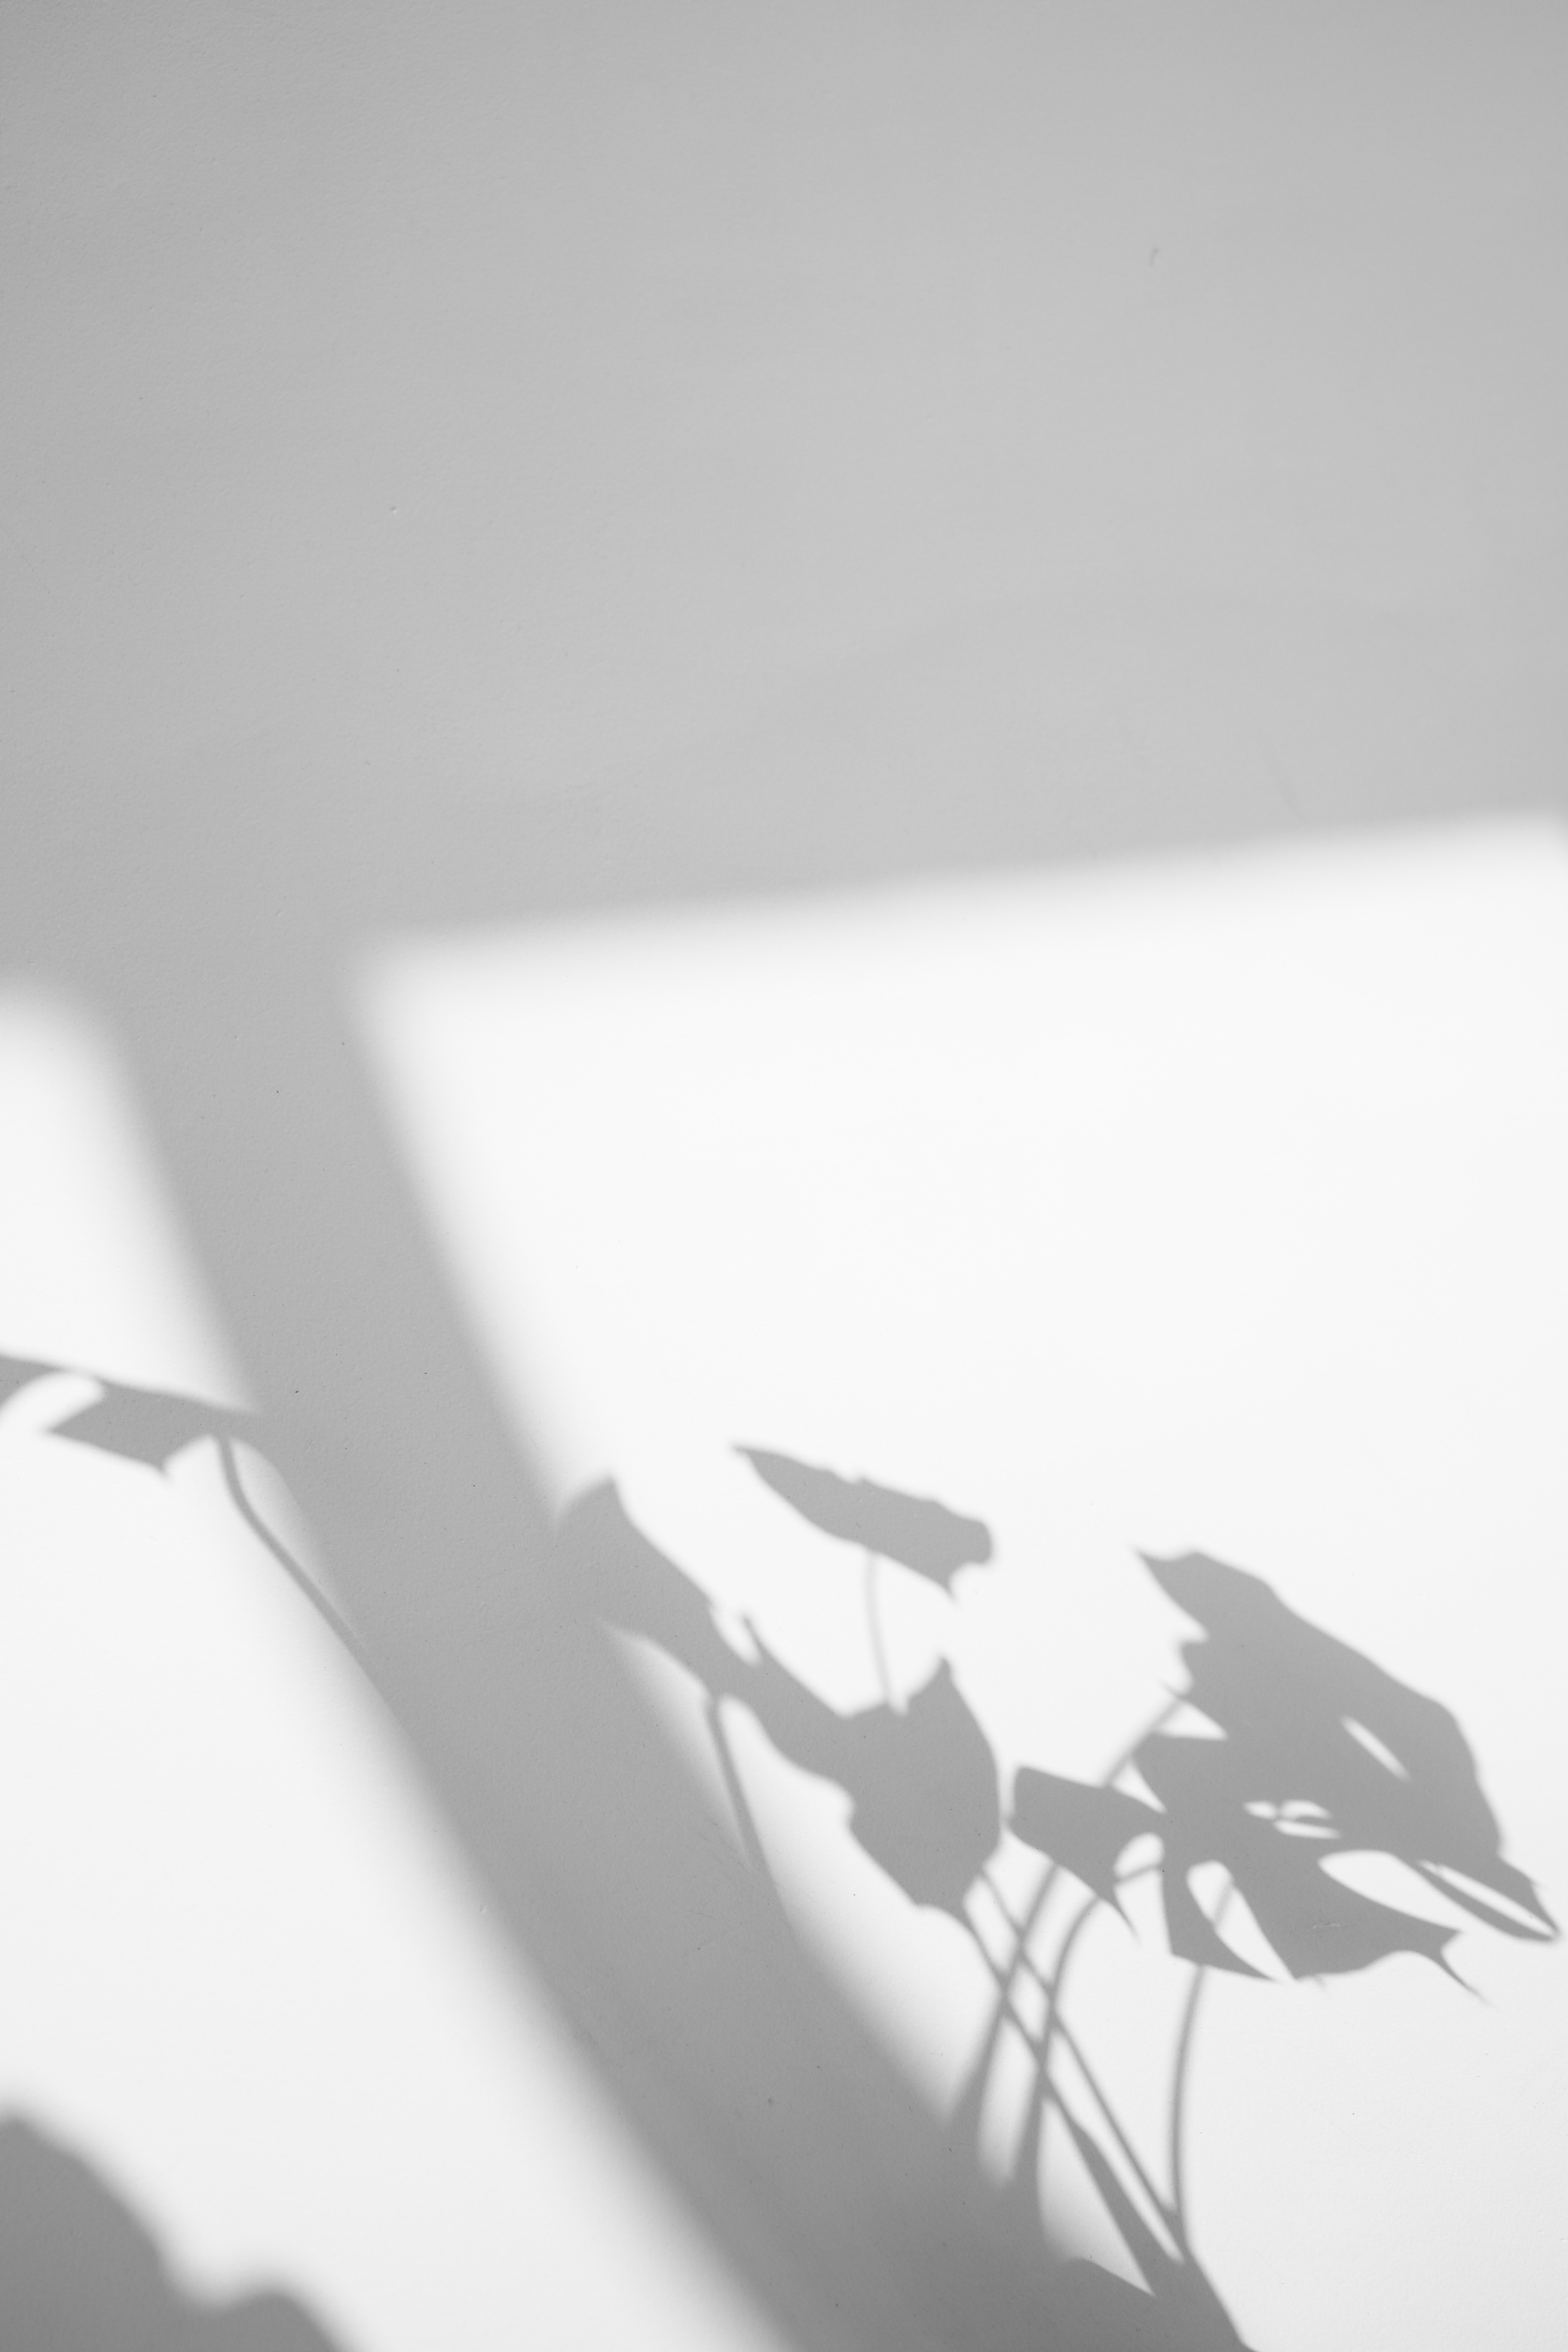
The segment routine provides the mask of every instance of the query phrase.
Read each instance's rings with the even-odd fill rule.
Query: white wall
[[[1179,868],[1221,845],[1376,833],[1342,871],[1375,986],[1413,991],[1397,1088],[1324,1077],[1344,1170],[1367,1120],[1370,1224],[1349,1172],[1327,1230],[1364,1320],[1350,1351],[1426,1383],[1406,1392],[1398,1474],[1335,1388],[1336,1463],[1313,1507],[1388,1534],[1387,1641],[1368,1649],[1440,1690],[1450,1651],[1405,1666],[1406,1510],[1449,1514],[1445,1591],[1482,1549],[1491,1489],[1520,1608],[1545,1608],[1554,1553],[1555,851],[1551,835],[1461,833],[1423,866],[1425,827],[1552,803],[1562,774],[1564,26],[1538,8],[12,7],[3,28],[5,1351],[263,1412],[292,1500],[266,1489],[353,1622],[382,1687],[372,1703],[226,1517],[207,1451],[147,1467],[47,1434],[76,1390],[19,1391],[5,1420],[14,1876],[32,1921],[5,2042],[6,2095],[117,2183],[191,2291],[278,2276],[349,2344],[669,2339],[998,2344],[1035,2340],[1037,2259],[932,2118],[955,2011],[910,2032],[867,2024],[840,1928],[795,1956],[662,1731],[639,1713],[618,1652],[563,1622],[548,1564],[547,1499],[634,1453],[670,1546],[703,1481],[665,1450],[700,1364],[706,1444],[740,1429],[703,1333],[721,1249],[700,1185],[685,1236],[624,1227],[604,1303],[528,1287],[587,1207],[586,1138],[636,1089],[654,1175],[712,1120],[709,990],[732,1012],[874,958],[935,996],[977,1135],[1030,1051],[986,997],[992,899],[889,915],[889,881],[1010,876],[1007,923],[1065,860],[1175,857],[1085,946],[1122,988],[1160,937],[1215,948],[1205,1005],[1305,1005],[1249,1049],[1285,1121],[1303,1054],[1318,1075],[1380,1034],[1352,991],[1318,1003],[1302,974],[1340,952],[1343,904],[1320,878],[1290,899],[1294,962],[1264,926],[1285,867],[1238,868],[1218,897]],[[507,1068],[506,1148],[527,1168],[498,1266],[527,1263],[504,1338],[479,1307],[402,1053],[425,1013],[375,992],[439,956],[562,956],[535,1069]],[[1406,2294],[1371,2224],[1335,2257],[1378,2341],[1475,2342],[1507,2205],[1510,2342],[1538,2339],[1533,2279],[1549,2221],[1490,2153],[1426,2186],[1456,2219]],[[962,1417],[832,1343],[857,1410],[792,1442],[1026,1528],[1036,1491],[975,1386]],[[928,1077],[914,1044],[848,1198],[890,1248],[890,1199],[954,1285],[972,1161],[891,1152]],[[1265,1574],[1295,1528],[1308,1470],[1261,1425],[1183,1520]],[[1093,1545],[1132,1541],[1156,1430],[1098,1380],[1035,1368],[1080,1426],[1105,1516]],[[1269,2229],[1216,2121],[1204,2228],[1239,2280],[1250,2243],[1289,2272],[1303,2193],[1277,2147]],[[684,1362],[652,1418],[640,1357],[604,1360],[671,1284],[689,1302]],[[1466,1147],[1405,1220],[1424,1132],[1389,1108],[1437,1068]],[[476,2154],[447,2164],[436,2124],[399,2137],[374,2054],[405,2050],[422,2116],[450,2096]],[[1459,1713],[1535,1738],[1509,1678],[1513,1650],[1477,1648]],[[717,932],[589,929],[621,910],[735,898],[734,954]],[[1309,1263],[1244,1223],[1215,1281],[1307,1285]],[[550,2196],[512,2264],[513,2212],[498,2181],[542,2179],[529,2080],[555,2117]],[[834,1118],[849,1081],[830,1055],[794,1078],[801,1133]],[[1173,1290],[1192,1276],[1173,1208],[1131,1262]],[[1521,1950],[1512,2032],[1552,1980],[1553,1954]],[[868,1018],[846,975],[820,1035],[840,1054]],[[1189,1103],[1247,1127],[1222,1053]],[[276,1923],[322,1929],[336,2008]],[[668,1066],[632,1050],[652,1005],[686,1041]],[[772,1078],[724,1064],[765,1129],[783,1121]],[[452,1032],[476,1042],[511,1000],[462,998]],[[826,931],[792,930],[792,894],[837,893]],[[1263,2352],[1295,2321],[1231,2291]],[[1511,2077],[1480,2051],[1468,2079],[1480,2116]],[[1473,2265],[1456,2261],[1467,2200],[1492,2196]],[[214,1788],[248,1790],[244,1830],[210,1828]],[[209,1939],[271,1886],[256,1943]],[[1105,1048],[1121,1066],[1149,1042],[1124,1008]],[[1417,2022],[1385,2081],[1421,2085]],[[1555,1654],[1532,1617],[1519,1690]],[[973,1005],[991,1058],[972,1066],[956,1007]]]

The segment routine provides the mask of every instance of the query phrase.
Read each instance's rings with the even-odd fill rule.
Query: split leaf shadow
[[[840,1714],[782,1664],[748,1624],[753,1658],[726,1640],[707,1593],[634,1524],[612,1483],[579,1497],[562,1525],[563,1553],[583,1606],[659,1647],[702,1685],[716,1738],[726,1704],[744,1706],[780,1755],[846,1792],[850,1835],[911,1901],[946,1912],[970,1932],[993,1980],[993,2009],[955,2118],[978,2152],[979,2119],[1005,2039],[1021,2038],[1035,2071],[1013,2187],[1037,2199],[1045,2115],[1055,2109],[1104,2211],[1146,2285],[1142,2295],[1090,2263],[1067,2264],[1065,2293],[1094,2343],[1231,2352],[1242,2342],[1193,2248],[1184,2184],[1183,2124],[1200,1992],[1211,1970],[1261,1974],[1221,1931],[1237,1897],[1289,1978],[1322,1978],[1410,1953],[1445,1967],[1456,1929],[1361,1893],[1324,1866],[1338,1856],[1389,1857],[1479,1923],[1540,1943],[1557,1929],[1532,1882],[1511,1862],[1454,1714],[1290,1610],[1261,1578],[1198,1554],[1144,1563],[1170,1601],[1203,1630],[1180,1650],[1187,1678],[1096,1787],[1026,1765],[1004,1817],[997,1760],[945,1661],[905,1704]],[[1169,1954],[1194,1968],[1175,2053],[1166,2156],[1171,2189],[1159,2191],[1069,2029],[1064,2006],[1070,1967],[1096,1915],[1122,1908],[1122,1887],[1151,1872],[1158,1874]],[[989,1531],[937,1506],[745,1447],[760,1476],[824,1532],[885,1551],[956,1566],[991,1555]],[[1047,1870],[1021,1916],[1004,1908],[989,1867],[1006,1836],[1043,1856]],[[1088,1890],[1047,1970],[1036,1954],[1056,1892],[1069,1880]],[[1055,2070],[1064,2047],[1093,2096],[1095,2132],[1064,2098]],[[983,1886],[1005,1920],[1012,1949],[998,1961],[972,1910]],[[721,1758],[752,1864],[766,1867],[727,1744]],[[1205,1864],[1219,1864],[1226,1887],[1211,1910],[1201,1906],[1192,1881]],[[1019,1995],[1031,1978],[1046,2000],[1042,2026],[1026,2021]],[[1162,2226],[1156,2232],[1110,2155],[1113,2148]],[[1207,1719],[1203,1737],[1171,1728],[1184,1710]],[[1158,1859],[1131,1869],[1126,1857],[1150,1841]],[[1115,1785],[1135,1769],[1139,1790]]]
[[[696,1679],[748,1864],[765,1876],[768,1865],[728,1738],[726,1709],[743,1706],[780,1757],[845,1792],[850,1837],[911,1903],[949,1915],[971,1937],[993,1981],[990,2014],[952,2121],[977,2155],[980,2116],[1005,2041],[1021,2039],[1034,2071],[1011,2190],[1037,2208],[1046,2116],[1054,2112],[1145,2291],[1085,2261],[1054,2264],[1059,2310],[1100,2352],[1233,2352],[1241,2341],[1194,2251],[1184,2194],[1183,2122],[1200,1993],[1211,1972],[1261,1973],[1221,1930],[1236,1898],[1289,1978],[1348,1973],[1406,1953],[1444,1967],[1458,1930],[1361,1893],[1327,1867],[1337,1859],[1372,1854],[1392,1860],[1475,1921],[1521,1940],[1552,1941],[1558,1931],[1533,1883],[1510,1860],[1456,1717],[1289,1608],[1262,1579],[1199,1554],[1144,1563],[1169,1600],[1201,1630],[1179,1652],[1188,1678],[1094,1786],[1027,1765],[1016,1772],[1009,1811],[991,1742],[945,1660],[903,1700],[841,1713],[784,1664],[748,1623],[749,1655],[726,1636],[710,1595],[637,1526],[607,1481],[577,1499],[561,1524],[558,1554],[574,1610],[648,1642]],[[1066,2015],[1068,1978],[1090,1926],[1146,1873],[1158,1875],[1169,1954],[1194,1968],[1172,2077],[1168,2193],[1159,2189],[1098,2081]],[[739,1448],[767,1486],[822,1533],[863,1548],[879,1670],[889,1686],[875,1614],[874,1562],[885,1559],[952,1591],[959,1570],[992,1558],[989,1528],[939,1504],[755,1449]],[[258,1444],[256,1417],[186,1397],[100,1380],[100,1395],[47,1433],[163,1472],[187,1445],[214,1442],[232,1499],[259,1538],[357,1657],[350,1632],[256,1514],[239,1479],[236,1444]],[[258,2306],[246,2315],[197,2315],[204,2333],[158,2336],[205,2352],[288,2352],[325,2342]],[[0,2128],[0,2187],[50,2179],[65,2198],[68,2160],[20,2125]],[[990,1867],[1009,1837],[1044,1859],[1033,1897],[1014,1916]],[[0,1402],[64,1366],[0,1356]],[[127,2279],[156,2276],[130,2224],[116,2240]],[[1005,1927],[1009,1949],[999,1960],[974,1916],[982,1890]],[[1225,1890],[1209,1910],[1197,1900],[1194,1876],[1216,1864]],[[1061,1933],[1054,1897],[1070,1881],[1088,1893]],[[1064,2050],[1092,2105],[1066,2097],[1056,2069]],[[1026,2020],[1019,1998],[1029,1980],[1044,2001],[1043,2022]],[[1206,1720],[1204,1737],[1171,1728],[1184,1711]],[[1127,1856],[1144,1841],[1158,1858],[1131,1868]]]
[[[1473,1756],[1452,1713],[1292,1612],[1262,1579],[1200,1555],[1145,1562],[1168,1596],[1205,1631],[1181,1649],[1189,1679],[1184,1700],[1224,1736],[1177,1738],[1162,1729],[1142,1739],[1130,1759],[1156,1803],[1025,1768],[1016,1778],[1013,1832],[1110,1901],[1120,1856],[1141,1835],[1158,1837],[1165,1926],[1173,1954],[1201,1965],[1258,1975],[1199,1907],[1190,1882],[1202,1864],[1221,1864],[1280,1965],[1296,1979],[1358,1970],[1402,1951],[1444,1965],[1456,1931],[1355,1891],[1324,1866],[1335,1857],[1366,1853],[1388,1856],[1479,1920],[1511,1937],[1551,1941],[1556,1927],[1531,1881],[1503,1857],[1500,1828],[1482,1791]]]

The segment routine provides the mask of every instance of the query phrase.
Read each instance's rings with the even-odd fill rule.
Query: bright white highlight
[[[69,1373],[23,1386],[0,1412],[0,1832],[5,1923],[0,1944],[0,2114],[23,2113],[86,2160],[159,2240],[178,2278],[215,2298],[270,2283],[305,2301],[343,2352],[513,2352],[521,2344],[765,2352],[771,2340],[624,2131],[541,1995],[500,1941],[363,1679],[230,1507],[210,1443],[176,1455],[168,1474],[47,1433],[100,1392],[94,1381]],[[51,998],[0,1000],[0,1349],[207,1397],[237,1394],[235,1372],[183,1247],[115,1059],[85,1018]],[[275,1528],[281,1497],[247,1461],[249,1485]]]
[[[1554,828],[1521,823],[1068,877],[991,879],[389,946],[361,980],[367,1024],[415,1171],[479,1336],[559,1499],[614,1475],[637,1521],[721,1605],[841,1711],[877,1698],[855,1554],[792,1517],[731,1449],[747,1443],[931,1496],[991,1523],[997,1560],[961,1577],[957,1599],[885,1570],[891,1678],[907,1692],[944,1655],[1002,1760],[1093,1779],[1175,1677],[1188,1626],[1153,1588],[1133,1553],[1201,1549],[1267,1578],[1290,1605],[1456,1712],[1513,1853],[1561,1914],[1568,1899],[1561,1577],[1568,1519],[1568,852]],[[1494,2332],[1500,2280],[1515,2310],[1553,2309],[1555,2260],[1541,2200],[1559,2160],[1568,2056],[1562,1954],[1475,1932],[1456,1951],[1486,2006],[1405,1958],[1313,1988],[1216,1981],[1205,2001],[1189,2170],[1202,2251],[1247,2336],[1278,2352],[1465,2347]],[[740,1717],[735,1748],[773,1865],[797,1916],[932,2099],[949,2099],[970,2055],[986,1979],[952,1921],[912,1906],[841,1832],[843,1799],[784,1763]],[[1160,2113],[1171,2018],[1153,1912],[1131,1904],[1141,1938],[1102,1937],[1092,1999],[1119,2029],[1113,2089],[1133,2118]],[[685,1677],[650,1656],[649,1685],[722,1804]]]

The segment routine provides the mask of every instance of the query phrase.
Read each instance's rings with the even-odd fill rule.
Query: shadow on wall
[[[848,1834],[913,1904],[945,1911],[971,1938],[993,1986],[987,2015],[948,2130],[956,2150],[979,2168],[982,2119],[1020,2047],[1030,2080],[1015,2144],[1008,2193],[1020,2228],[1040,2231],[1047,2188],[1047,2123],[1053,2123],[1145,2285],[1142,2294],[1087,2260],[1057,2268],[1051,2305],[1081,2346],[1237,2352],[1241,2340],[1195,2251],[1184,2176],[1184,2126],[1200,1999],[1213,1969],[1293,1981],[1355,1972],[1403,1953],[1456,1974],[1447,1952],[1458,1931],[1419,1908],[1435,1893],[1462,1917],[1523,1941],[1553,1941],[1557,1929],[1530,1878],[1507,1859],[1467,1740],[1450,1711],[1296,1613],[1259,1577],[1198,1554],[1144,1563],[1172,1604],[1201,1630],[1180,1649],[1187,1679],[1094,1786],[1023,1766],[1006,1808],[992,1744],[945,1663],[901,1700],[889,1685],[878,1622],[876,1570],[886,1559],[943,1584],[992,1555],[988,1530],[937,1504],[742,1447],[758,1475],[816,1528],[862,1551],[868,1629],[885,1689],[883,1705],[841,1715],[773,1657],[748,1622],[749,1658],[730,1642],[701,1588],[642,1534],[608,1483],[579,1497],[563,1526],[563,1551],[582,1603],[609,1625],[655,1643],[702,1686],[709,1733],[751,1867],[766,1881],[769,1867],[726,1731],[726,1710],[744,1708],[780,1755],[848,1797]],[[1098,1921],[1130,1918],[1124,1891],[1152,1880],[1169,1961],[1192,1970],[1180,2015],[1162,2147],[1142,2147],[1107,2094],[1068,1996]],[[1382,1857],[1415,1908],[1370,1897],[1333,1872],[1337,1858]],[[1008,1842],[1040,1857],[1032,1891],[1021,1906],[1005,1896],[995,1868]]]
[[[121,1051],[209,1297],[379,1686],[468,1860],[490,1891],[492,1917],[544,1980],[628,2121],[761,2305],[802,2352],[1040,2352],[1039,2265],[974,2169],[888,2063],[837,1988],[782,1929],[752,1875],[714,1854],[711,1826],[597,1623],[555,1605],[550,1527],[531,1467],[453,1294],[345,1003],[345,974],[379,941],[429,930],[692,904],[1284,836],[1312,829],[1277,780],[1278,761],[1188,754],[1190,740],[1233,743],[1238,677],[1260,679],[1270,734],[1310,712],[1312,825],[1403,822],[1532,800],[1558,766],[1533,744],[1523,780],[1487,726],[1447,732],[1485,751],[1430,764],[1402,718],[1412,677],[1468,675],[1478,607],[1406,640],[1334,588],[1309,610],[1267,565],[1216,599],[1190,570],[1086,600],[1083,565],[1020,588],[1009,562],[770,650],[770,591],[738,667],[700,611],[688,700],[603,693],[602,661],[621,637],[621,567],[590,550],[583,711],[616,709],[608,737],[596,722],[546,727],[532,751],[504,719],[481,753],[396,696],[381,710],[355,655],[318,661],[290,560],[279,573],[282,638],[310,640],[303,700],[280,688],[208,499],[189,499],[191,578],[211,579],[238,665],[216,698],[142,697],[153,716],[131,740],[114,692],[99,692],[99,656],[121,627],[168,637],[152,647],[153,675],[192,677],[184,588],[170,598],[135,589],[110,614],[109,634],[81,628],[78,598],[43,599],[90,692],[45,692],[38,736],[9,771],[6,858],[0,860],[0,925],[7,971],[27,986],[64,989],[103,1019]],[[816,478],[816,412],[758,379],[781,481]],[[233,439],[236,480],[259,483],[256,514],[294,511],[295,440],[275,436],[279,509],[243,419]],[[637,362],[626,374],[627,480],[659,479]],[[416,676],[433,606],[422,587],[386,678]],[[1141,750],[1124,713],[1168,711],[1173,751]],[[586,123],[604,124],[620,158],[621,119],[587,68]],[[430,376],[417,328],[417,363],[374,380],[419,400]],[[826,89],[810,11],[800,91]],[[1488,686],[1487,718],[1547,707]],[[722,97],[695,128],[727,139],[738,118]],[[665,550],[648,572],[661,628],[669,610]],[[321,383],[331,412],[341,337],[327,334]],[[682,482],[691,452],[684,424],[668,445]],[[180,371],[172,449],[207,443],[184,432]],[[1374,107],[1377,187],[1387,182],[1384,126]]]
[[[342,2352],[297,2301],[281,2292],[263,2291],[221,2305],[185,2297],[170,2278],[156,2242],[143,2223],[84,2161],[23,2117],[0,2120],[0,2342],[18,2352]]]
[[[1006,1801],[991,1739],[944,1659],[917,1690],[893,1690],[881,1633],[879,1577],[887,1567],[935,1583],[961,1606],[956,1580],[993,1558],[988,1528],[942,1505],[756,1448],[739,1449],[773,1495],[858,1559],[882,1704],[843,1715],[782,1664],[747,1622],[748,1655],[733,1643],[706,1591],[641,1533],[610,1483],[582,1495],[565,1515],[553,1552],[562,1616],[650,1641],[695,1678],[742,1851],[710,1889],[739,1915],[752,1903],[752,1966],[777,1968],[793,1944],[729,1735],[733,1709],[746,1711],[781,1757],[848,1797],[847,1834],[913,1905],[944,1912],[970,1937],[991,1985],[964,2084],[937,2136],[979,2210],[1001,2215],[996,2299],[973,2344],[1024,2345],[1051,2318],[1072,2352],[1238,2352],[1241,2341],[1197,2252],[1184,2176],[1184,2126],[1202,1991],[1215,1969],[1289,1981],[1356,1972],[1400,1954],[1452,1969],[1447,1951],[1459,1929],[1424,1916],[1421,1897],[1441,1896],[1457,1917],[1526,1941],[1553,1941],[1557,1929],[1531,1881],[1510,1861],[1463,1731],[1450,1711],[1292,1611],[1261,1578],[1201,1555],[1144,1561],[1167,1599],[1199,1631],[1179,1651],[1186,1678],[1094,1785],[1024,1765]],[[332,2352],[327,2338],[288,2297],[263,2294],[218,2310],[181,2301],[146,2231],[86,2167],[25,2121],[0,2123],[0,2344],[37,2352]],[[1142,1881],[1159,1898],[1136,1919],[1187,1970],[1161,2147],[1141,2147],[1104,2088],[1068,1990],[1092,1974],[1095,1928],[1110,1919],[1134,1926],[1125,1895]],[[233,1503],[257,1538],[353,1650],[353,1637],[256,1513],[239,1479],[236,1444],[256,1444],[261,1423],[197,1401],[100,1381],[100,1397],[47,1433],[161,1471],[189,1444],[216,1444]],[[1083,2259],[1062,2263],[1046,2234],[1051,2173],[1047,2127],[1089,2186],[1143,2289]],[[982,2118],[1023,2051],[1028,2081],[1007,2182],[996,2199],[982,2184]],[[1367,1896],[1333,1872],[1336,1858],[1370,1854],[1396,1865],[1415,1908]],[[0,1402],[63,1367],[0,1355]],[[1025,1900],[1003,1893],[1032,1854],[1037,1874]],[[730,2050],[731,2079],[744,2081],[754,2047]]]

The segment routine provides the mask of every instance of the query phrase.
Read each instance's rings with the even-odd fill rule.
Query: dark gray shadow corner
[[[15,2115],[0,2119],[0,2343],[16,2352],[349,2352],[289,2294],[269,2289],[220,2304],[187,2297],[171,2277],[156,2240],[144,2222],[85,2160],[29,2119]]]

